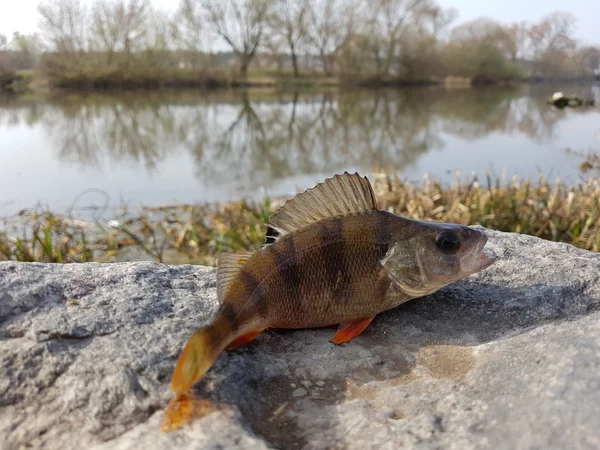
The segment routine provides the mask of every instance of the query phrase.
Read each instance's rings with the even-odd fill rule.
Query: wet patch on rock
[[[418,365],[424,366],[433,378],[443,378],[460,379],[472,370],[475,365],[475,358],[473,350],[467,347],[462,347],[446,345],[429,345],[421,348],[418,355]]]

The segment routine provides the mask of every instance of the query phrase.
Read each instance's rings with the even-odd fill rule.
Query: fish
[[[286,202],[269,220],[264,247],[254,252],[225,253],[217,259],[217,295],[220,307],[212,323],[198,329],[188,340],[176,363],[170,386],[175,395],[168,417],[171,424],[185,422],[177,416],[178,397],[191,411],[189,390],[211,367],[222,352],[249,343],[266,329],[295,329],[340,326],[330,342],[339,345],[349,342],[365,330],[377,314],[396,307],[410,300],[428,295],[455,281],[481,271],[492,265],[496,258],[484,250],[487,240],[484,232],[464,225],[414,220],[378,208],[373,189],[367,177],[345,172],[327,179]]]

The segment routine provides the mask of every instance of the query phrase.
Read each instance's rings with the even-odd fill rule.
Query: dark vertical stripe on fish
[[[385,257],[389,247],[390,238],[389,225],[389,219],[387,215],[382,213],[378,213],[376,223],[375,225],[376,259],[378,262]]]
[[[336,218],[322,224],[320,230],[322,260],[325,266],[326,274],[326,286],[335,294],[340,292],[340,282],[345,284],[348,276],[346,264],[345,251],[346,244],[343,234],[343,222],[341,218]]]
[[[304,311],[301,302],[302,275],[294,242],[291,237],[286,237],[279,241],[278,245],[271,248],[273,255],[273,260],[276,265],[283,284],[283,291],[286,298],[281,301],[289,302],[292,306],[294,314],[300,314]]]
[[[268,303],[264,300],[263,290],[259,282],[255,276],[247,268],[243,268],[240,273],[240,277],[242,282],[243,282],[250,300],[256,307],[261,317],[266,317],[268,313]]]
[[[233,306],[228,303],[224,303],[220,312],[220,313],[225,319],[227,321],[232,332],[236,332],[240,325],[238,317]]]

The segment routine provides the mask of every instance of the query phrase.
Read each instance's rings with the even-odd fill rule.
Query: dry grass
[[[493,184],[488,179],[483,185],[477,180],[467,183],[456,183],[448,188],[442,187],[439,183],[427,181],[420,187],[405,184],[393,177],[381,176],[376,184],[376,193],[381,207],[401,215],[417,219],[459,223],[467,225],[477,224],[496,230],[526,234],[554,241],[567,242],[579,247],[594,251],[600,251],[600,179],[592,178],[573,187],[567,187],[559,183],[553,185],[544,180],[535,184],[529,181],[520,181],[516,178],[506,185]]]
[[[256,249],[262,247],[268,218],[278,207],[267,199],[261,205],[244,202],[196,206],[183,205],[146,209],[134,218],[124,210],[119,220],[114,222],[89,224],[55,216],[49,212],[30,211],[22,213],[12,227],[5,226],[0,233],[0,260],[59,262],[116,261],[148,259],[172,264],[191,263],[214,265],[217,253],[247,249]],[[404,183],[393,176],[381,174],[376,176],[374,186],[380,208],[415,219],[482,225],[491,229],[528,234],[555,241],[565,242],[593,251],[600,251],[600,178],[591,178],[572,188],[542,180],[537,183],[513,179],[509,184],[470,182],[457,182],[448,188],[430,180],[419,186]]]

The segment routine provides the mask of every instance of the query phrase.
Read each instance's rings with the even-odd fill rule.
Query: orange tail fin
[[[197,381],[205,374],[215,361],[223,349],[215,340],[211,326],[199,329],[191,336],[179,358],[176,365],[171,382],[171,389],[178,394],[186,392]]]

